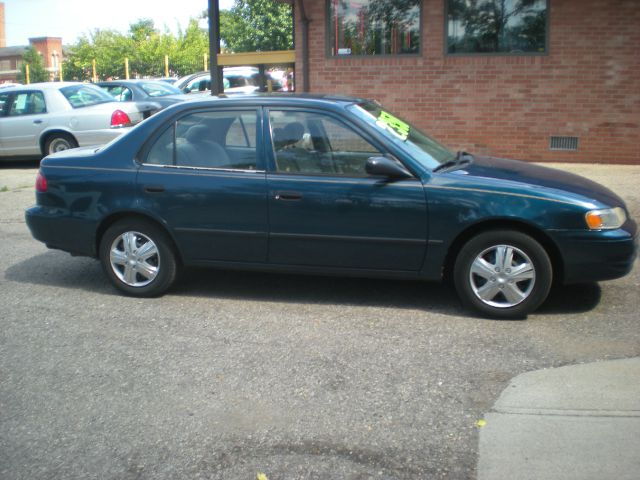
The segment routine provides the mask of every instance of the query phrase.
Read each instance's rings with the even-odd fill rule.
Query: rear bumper
[[[622,229],[610,231],[590,232],[556,232],[554,237],[560,249],[564,264],[564,283],[568,284],[608,280],[622,277],[629,273],[633,267],[637,255],[638,245],[637,229],[634,222],[629,221]]]
[[[76,255],[96,257],[97,253],[95,245],[95,225],[84,220],[56,214],[55,209],[47,207],[35,206],[25,211],[25,221],[33,237],[37,240],[42,242],[49,248],[62,250]]]

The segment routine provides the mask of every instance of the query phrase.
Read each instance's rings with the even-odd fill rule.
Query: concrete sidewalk
[[[486,424],[480,431],[478,475],[479,480],[523,479],[568,480],[640,479],[640,357],[572,366],[536,371],[516,376],[503,392],[491,411],[485,418]]]

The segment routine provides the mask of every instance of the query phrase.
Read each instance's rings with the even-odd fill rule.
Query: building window
[[[548,0],[447,0],[447,53],[454,54],[542,54],[547,52],[547,34]]]
[[[419,54],[420,40],[420,0],[328,0],[329,52],[331,56],[404,54]]]

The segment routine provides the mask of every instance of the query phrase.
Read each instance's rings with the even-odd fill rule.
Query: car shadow
[[[29,169],[38,168],[41,158],[42,157],[15,157],[0,157],[0,169]]]
[[[338,277],[189,268],[185,270],[168,294],[188,297],[217,298],[221,299],[311,304],[328,304],[422,310],[438,314],[467,317],[474,314],[463,309],[452,286],[437,283],[412,280],[397,280]],[[8,281],[87,291],[105,295],[118,295],[105,276],[98,260],[81,257],[70,257],[66,252],[48,251],[8,267],[5,276]],[[587,312],[598,305],[601,295],[601,288],[597,283],[553,288],[546,302],[535,313],[550,315]]]
[[[204,297],[213,295],[229,299],[244,299],[248,300],[293,303],[333,304],[422,310],[451,315],[464,315],[454,291],[438,283],[410,280],[398,280],[273,273],[196,269],[188,269],[170,292],[181,295]]]
[[[185,270],[167,295],[238,300],[314,304],[329,304],[382,307],[404,309],[415,309],[456,316],[465,315],[453,290],[437,283],[376,279],[344,278],[304,275],[190,268]],[[119,295],[106,278],[98,260],[81,257],[71,257],[66,253],[52,250],[29,258],[13,265],[6,270],[5,277],[9,281],[75,290],[82,290],[104,295]]]
[[[23,283],[79,290],[84,290],[95,293],[107,294],[114,292],[103,272],[100,263],[94,259],[83,257],[73,257],[63,252],[51,250],[44,253],[31,257],[8,268],[4,274],[7,280]]]
[[[590,283],[578,284],[563,286],[556,286],[552,288],[547,299],[537,311],[537,313],[548,314],[559,314],[584,313],[593,310],[600,302],[602,294],[601,286],[595,282]]]

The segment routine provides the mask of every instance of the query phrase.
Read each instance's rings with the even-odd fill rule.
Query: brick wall
[[[53,63],[52,54],[57,53],[60,62],[60,56],[62,53],[62,39],[59,37],[41,37],[37,38],[29,38],[30,45],[42,54],[45,68],[53,68]]]
[[[310,22],[310,89],[317,93],[340,93],[376,99],[453,149],[534,161],[550,161],[640,164],[640,0],[550,0],[549,54],[544,56],[445,56],[444,51],[444,0],[425,0],[423,4],[422,53],[419,57],[329,58],[325,52],[325,0],[306,0],[305,5]],[[549,151],[549,137],[553,135],[580,137],[577,152]],[[302,28],[298,18],[296,29],[296,61],[297,85],[302,87]]]

